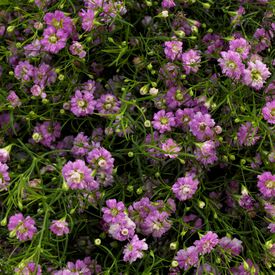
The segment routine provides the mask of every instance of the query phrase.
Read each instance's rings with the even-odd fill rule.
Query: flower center
[[[75,171],[71,174],[70,178],[73,182],[78,183],[80,183],[83,178],[83,174],[78,172],[79,171]]]
[[[236,65],[233,61],[228,61],[226,65],[227,65],[228,68],[232,69],[236,69],[237,66]]]
[[[270,114],[272,115],[270,116],[275,116],[275,108],[272,108]]]
[[[270,189],[275,189],[275,180],[273,181],[271,180],[266,182],[266,187]]]
[[[262,78],[261,74],[257,69],[256,71],[255,69],[251,71],[251,76],[252,80],[257,82],[262,80]]]
[[[49,38],[49,42],[53,44],[55,44],[57,41],[58,40],[55,34],[51,35]]]
[[[160,120],[161,124],[164,125],[168,124],[168,118],[164,117],[163,116]]]
[[[77,103],[78,107],[83,108],[87,106],[87,105],[86,101],[82,100],[79,100]]]

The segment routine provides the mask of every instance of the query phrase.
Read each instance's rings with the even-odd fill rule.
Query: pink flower
[[[171,127],[175,126],[175,118],[172,112],[167,112],[167,113],[163,110],[158,111],[160,112],[155,113],[153,119],[154,119],[152,123],[154,129],[158,130],[161,133],[163,133],[167,131],[171,131],[172,130]]]
[[[211,252],[218,243],[219,243],[218,236],[217,234],[210,231],[208,232],[198,240],[195,241],[194,244],[196,246],[198,253],[203,255]]]
[[[271,172],[265,172],[260,175],[257,176],[258,180],[258,182],[257,186],[264,197],[271,198],[275,196],[275,175],[271,174]]]
[[[178,251],[176,256],[175,259],[178,263],[180,268],[185,270],[185,271],[189,269],[190,267],[195,266],[197,265],[198,261],[199,261],[197,248],[195,246],[191,246],[187,248],[183,250],[184,249],[182,249]]]
[[[164,43],[165,48],[164,51],[167,59],[170,59],[172,61],[179,59],[182,53],[182,47],[183,43],[179,41],[168,41]]]
[[[22,241],[31,240],[36,232],[37,232],[37,229],[35,225],[35,221],[29,216],[28,215],[25,219],[22,213],[19,213],[14,215],[9,218],[8,229],[11,233],[11,236],[16,235],[19,240]]]
[[[69,234],[70,229],[69,231],[68,223],[64,220],[53,220],[50,226],[50,230],[53,231],[51,232],[58,236],[62,236],[66,234]]]
[[[243,83],[257,90],[260,90],[264,85],[264,84],[271,74],[267,67],[263,62],[259,60],[255,60],[255,62],[248,62],[248,67],[243,73]]]
[[[148,250],[148,246],[145,241],[145,239],[141,240],[140,241],[137,235],[134,235],[131,241],[124,247],[123,254],[124,254],[123,259],[126,262],[132,263],[138,259],[138,258],[142,258],[144,254],[142,251],[147,250]]]
[[[182,54],[181,58],[184,70],[187,75],[191,73],[197,73],[199,69],[201,60],[200,51],[191,49],[186,52]]]
[[[5,163],[0,162],[0,191],[5,190],[7,190],[7,186],[9,185],[10,177],[8,171],[9,168],[8,165],[4,164]]]
[[[270,102],[265,103],[267,104],[262,108],[262,112],[264,119],[268,121],[271,124],[275,124],[275,100],[274,100]]]

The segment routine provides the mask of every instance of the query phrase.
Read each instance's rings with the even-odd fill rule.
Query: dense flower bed
[[[275,88],[274,69],[275,3],[271,0],[204,0],[121,1],[109,0],[0,0],[0,259],[0,274],[51,274],[56,275],[89,274],[271,274],[275,253],[274,235],[275,231]]]

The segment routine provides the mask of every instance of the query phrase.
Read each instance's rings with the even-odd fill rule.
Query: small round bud
[[[64,76],[63,74],[60,74],[58,77],[59,80],[62,81],[63,81],[65,77]]]
[[[236,159],[235,156],[235,155],[230,154],[229,157],[230,160],[234,161]]]
[[[156,172],[155,175],[156,178],[160,177],[160,173],[158,172]]]
[[[49,102],[49,100],[45,98],[43,98],[42,101],[43,104],[48,104]]]
[[[14,31],[15,27],[16,26],[8,26],[7,28],[7,32],[10,33]]]
[[[143,193],[143,188],[141,187],[139,187],[136,191],[137,194],[140,195]]]
[[[159,90],[155,88],[150,88],[149,93],[151,94],[149,95],[156,96],[158,94]]]
[[[151,63],[147,65],[147,69],[149,70],[152,70],[153,68],[152,64]]]
[[[20,49],[22,46],[23,45],[19,42],[16,43],[16,48]]]
[[[157,16],[163,18],[167,18],[169,16],[169,12],[166,10],[163,11]]]
[[[170,244],[170,250],[176,250],[178,246],[178,243],[177,242],[173,242],[171,243]]]
[[[240,164],[242,165],[246,164],[246,160],[245,159],[241,159]]]
[[[101,239],[98,238],[94,240],[94,244],[97,246],[100,246],[101,244]]]
[[[1,226],[6,226],[7,224],[7,217],[5,217],[5,218],[1,220]]]
[[[60,111],[60,114],[64,115],[65,114],[65,110],[64,109],[60,109],[59,113]]]
[[[208,3],[201,3],[203,7],[203,8],[208,9],[212,6]]]
[[[129,152],[128,153],[128,157],[131,157],[131,159],[134,155],[135,154],[131,151]]]
[[[205,206],[205,202],[201,201],[198,201],[198,204],[199,208],[203,209]]]
[[[134,188],[132,185],[128,185],[127,187],[127,191],[132,192],[133,192]]]
[[[178,267],[179,264],[178,263],[176,260],[174,260],[171,262],[171,266],[174,268]]]
[[[9,75],[12,76],[14,75],[14,72],[13,71],[9,71]]]
[[[144,123],[144,126],[148,128],[151,127],[151,121],[150,120],[146,120]]]

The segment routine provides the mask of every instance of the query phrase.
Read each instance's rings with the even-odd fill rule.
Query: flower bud
[[[97,246],[100,246],[101,244],[101,239],[98,238],[94,240],[94,244]]]

